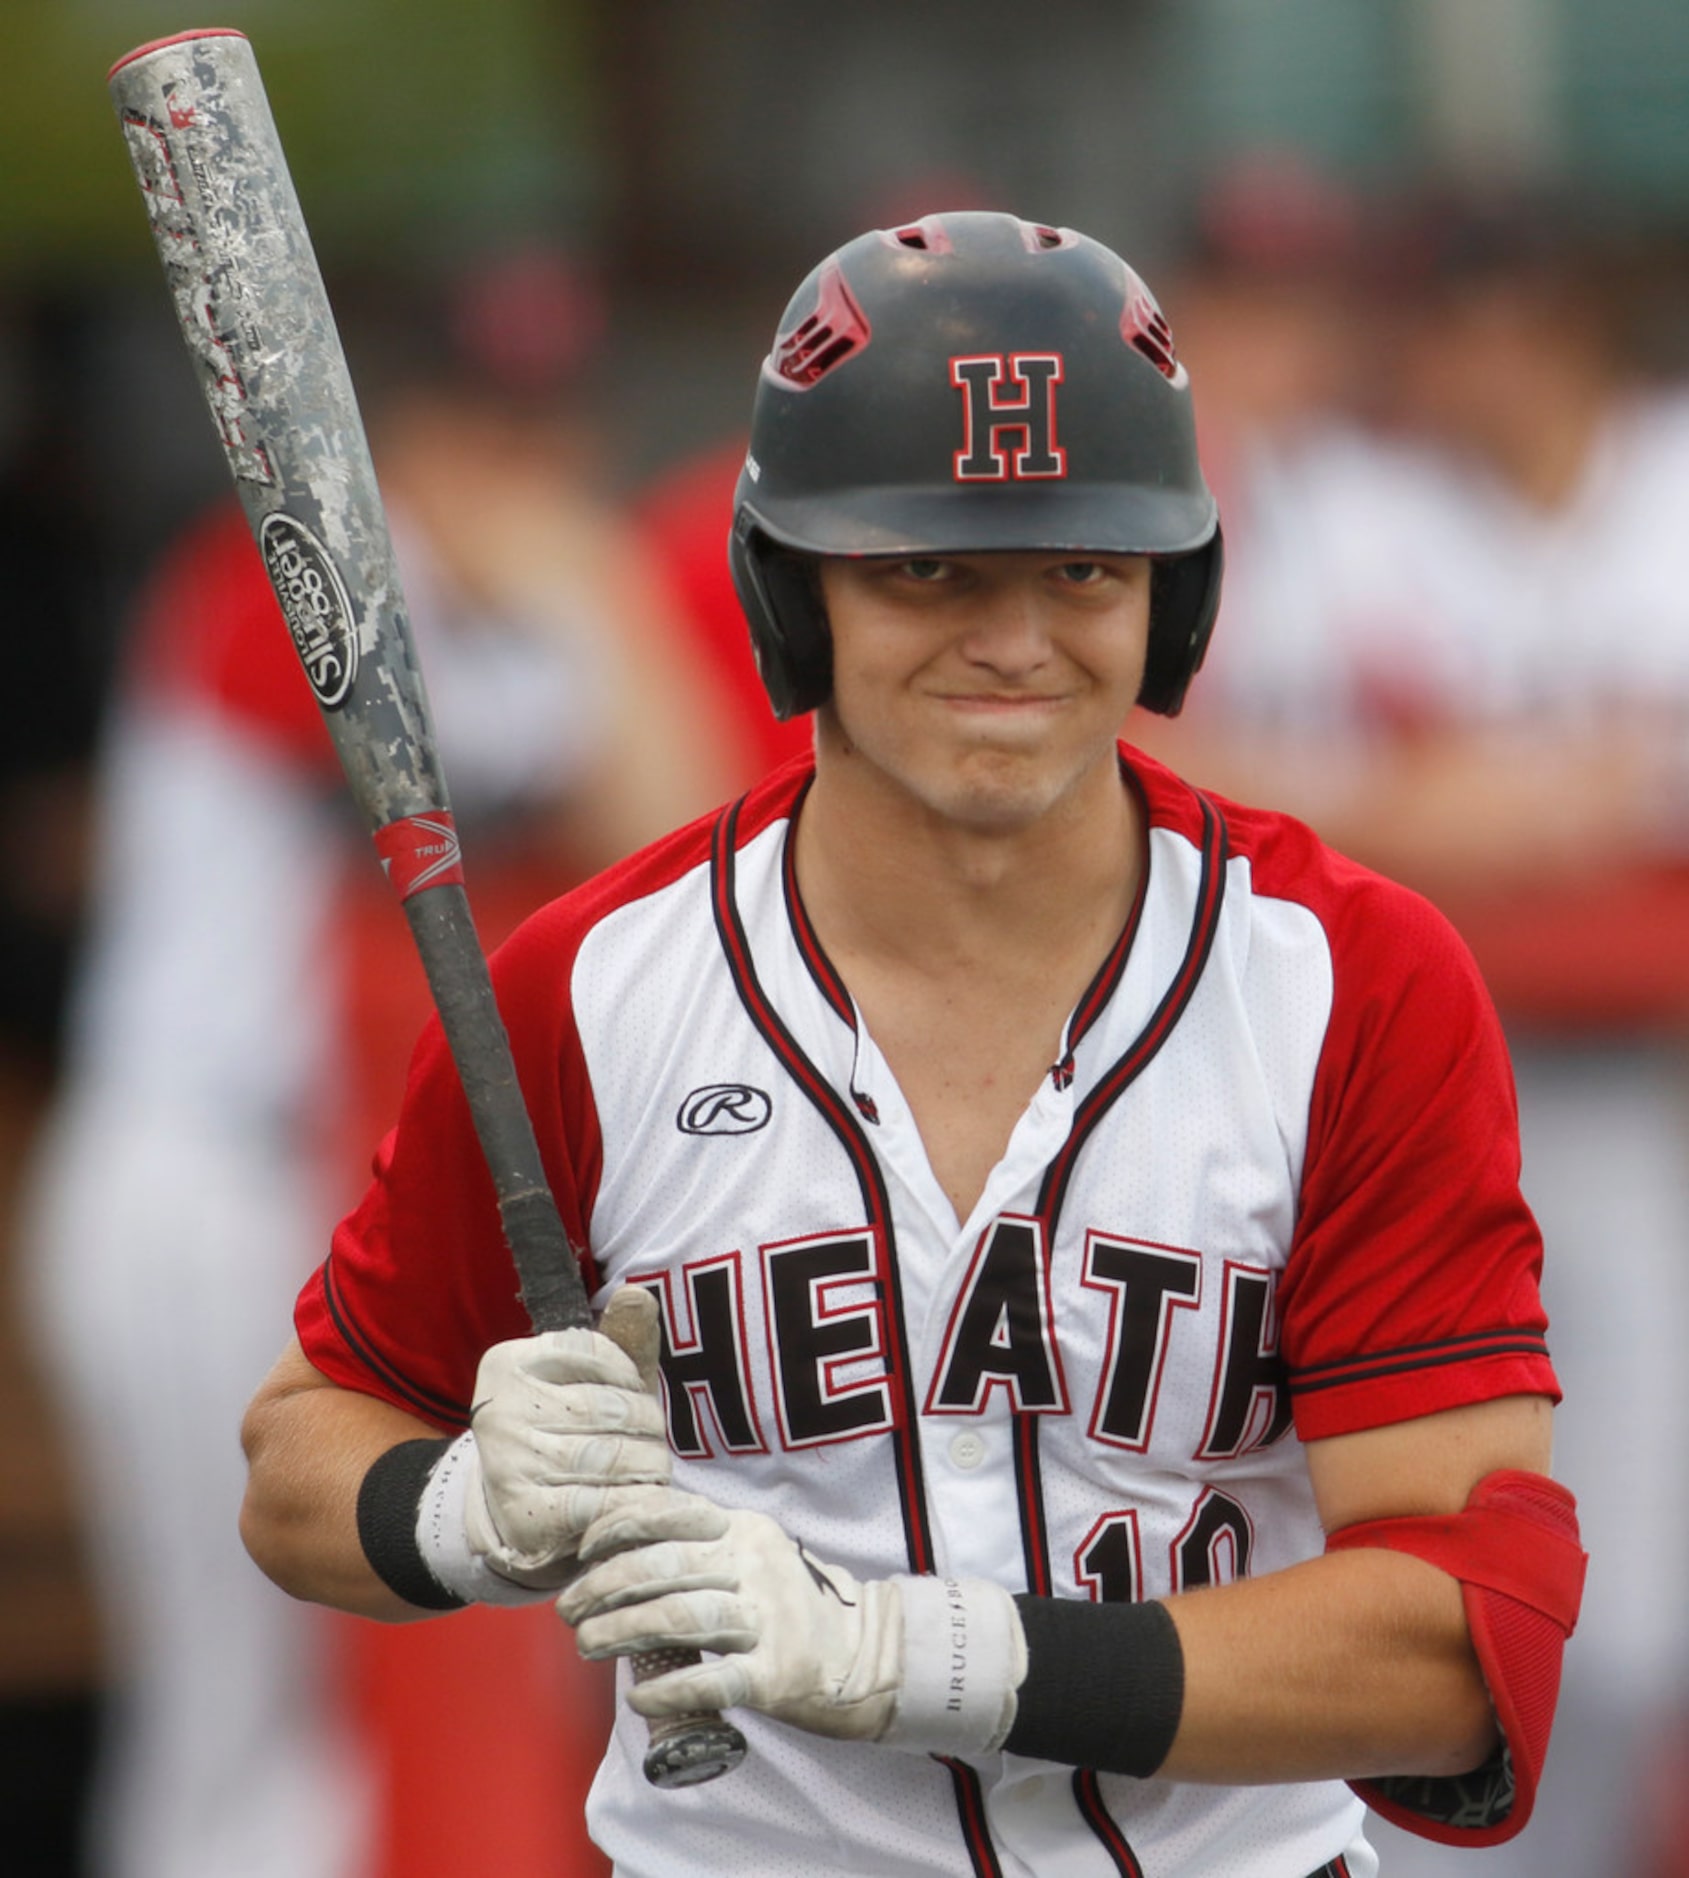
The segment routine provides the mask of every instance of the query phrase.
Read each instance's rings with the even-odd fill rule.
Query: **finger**
[[[701,1543],[720,1539],[728,1532],[730,1522],[725,1512],[711,1502],[694,1495],[671,1491],[637,1496],[631,1494],[622,1499],[581,1536],[582,1562],[590,1563],[630,1548],[666,1541]]]
[[[705,1649],[730,1654],[751,1651],[761,1639],[757,1614],[730,1588],[704,1587],[669,1592],[653,1599],[621,1607],[601,1606],[575,1626],[579,1653],[590,1660],[675,1648]],[[563,1613],[567,1592],[558,1601],[557,1608]]]
[[[627,1699],[631,1708],[648,1719],[659,1720],[672,1716],[700,1712],[716,1712],[745,1704],[753,1694],[752,1679],[742,1657],[724,1656],[630,1686]]]
[[[647,1394],[636,1363],[617,1344],[596,1331],[578,1328],[544,1333],[521,1343],[520,1371],[542,1383],[569,1384],[584,1382],[599,1382],[637,1394]]]
[[[640,1285],[623,1284],[612,1296],[603,1314],[600,1325],[601,1334],[625,1352],[634,1364],[646,1391],[654,1398],[658,1394],[660,1341],[659,1314],[656,1298],[651,1291]]]
[[[609,1433],[631,1432],[652,1440],[666,1440],[666,1427],[660,1405],[649,1396],[625,1388],[593,1382],[557,1383],[535,1383],[525,1424],[534,1431],[551,1431],[563,1434],[602,1432]],[[493,1404],[480,1410],[483,1419],[493,1412]]]
[[[495,1528],[494,1543],[507,1551],[512,1563],[529,1571],[561,1559],[576,1560],[579,1534],[596,1519],[623,1493],[647,1491],[642,1485],[620,1486],[600,1482],[567,1486],[513,1496],[501,1503],[502,1524]]]
[[[617,1345],[590,1329],[579,1328],[500,1342],[485,1351],[478,1367],[475,1399],[478,1404],[492,1400],[521,1399],[537,1386],[549,1383],[597,1382],[643,1394],[636,1366]]]
[[[670,1543],[632,1549],[581,1572],[567,1590],[557,1609],[574,1626],[597,1614],[659,1599],[672,1594],[707,1590],[737,1593],[738,1577],[731,1560],[712,1549]]]
[[[538,1488],[627,1481],[660,1482],[669,1478],[673,1459],[666,1445],[649,1437],[610,1433],[560,1435],[553,1431],[536,1431],[517,1451],[505,1470]]]

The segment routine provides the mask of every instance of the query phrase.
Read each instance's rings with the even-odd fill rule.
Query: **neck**
[[[815,930],[842,968],[851,956],[933,970],[992,958],[1051,959],[1072,950],[1101,957],[1125,923],[1143,867],[1141,810],[1113,762],[1027,826],[987,829],[962,826],[871,780],[846,782],[822,762],[798,823],[795,859],[800,889]]]

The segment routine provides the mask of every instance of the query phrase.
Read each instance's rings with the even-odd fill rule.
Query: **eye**
[[[898,572],[908,579],[920,584],[933,584],[947,578],[951,571],[951,562],[936,558],[914,558],[898,564]]]
[[[1066,584],[1078,586],[1090,586],[1098,584],[1108,576],[1110,570],[1101,563],[1092,561],[1072,561],[1060,565],[1057,576]]]

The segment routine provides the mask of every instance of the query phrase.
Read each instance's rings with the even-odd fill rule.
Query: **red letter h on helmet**
[[[1056,442],[1055,386],[1063,380],[1063,362],[1059,354],[1019,354],[958,357],[950,361],[951,382],[964,392],[964,443],[953,459],[957,480],[993,480],[1058,478],[1066,476],[1066,455]]]

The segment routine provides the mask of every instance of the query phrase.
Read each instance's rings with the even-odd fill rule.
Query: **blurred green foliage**
[[[562,0],[213,0],[190,9],[180,0],[0,0],[0,64],[8,89],[0,122],[0,277],[87,276],[157,265],[104,81],[110,65],[141,43],[202,26],[233,26],[251,37],[318,252],[331,260],[379,248],[424,254],[459,239],[489,239],[537,230],[576,233],[589,219],[596,180],[585,7]]]

